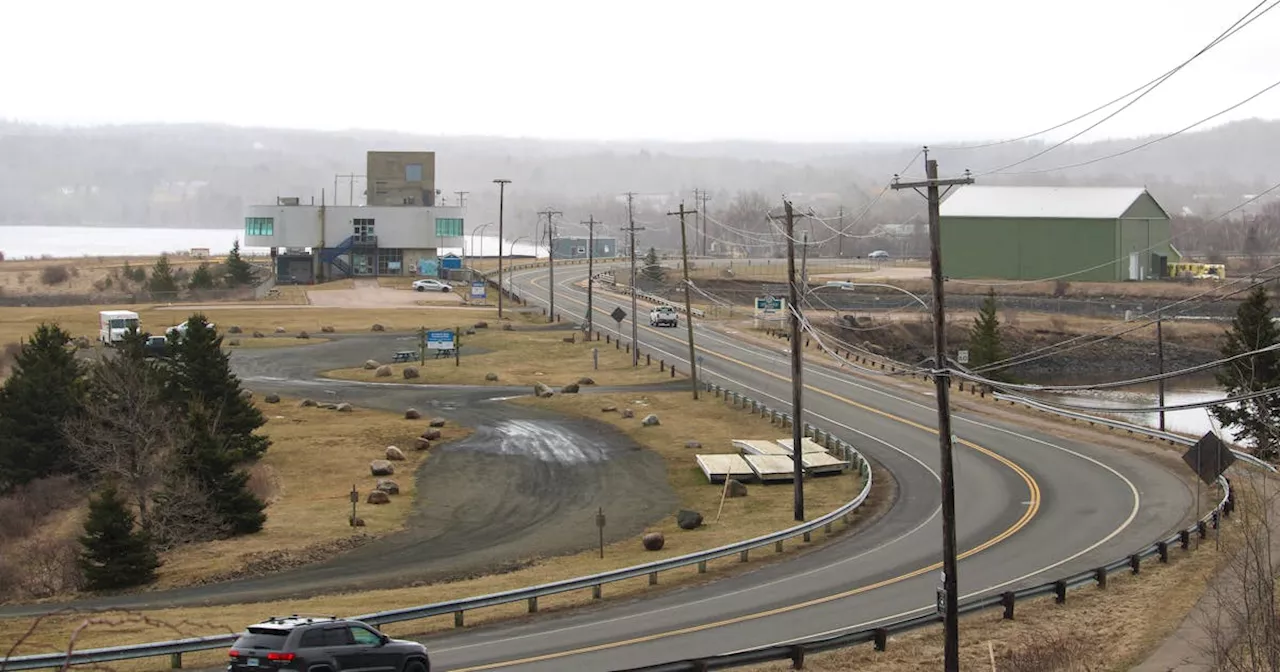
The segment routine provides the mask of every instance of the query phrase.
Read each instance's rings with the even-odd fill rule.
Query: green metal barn
[[[1114,281],[1155,279],[1168,276],[1167,265],[1178,262],[1181,256],[1171,244],[1169,216],[1145,188],[1016,187],[970,185],[957,188],[941,205],[940,229],[944,275],[950,278],[1028,280],[1062,277],[1066,281]]]

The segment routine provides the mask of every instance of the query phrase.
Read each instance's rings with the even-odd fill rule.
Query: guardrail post
[[[706,573],[707,569],[706,561],[700,561],[697,565],[697,569],[698,573],[703,574],[701,573]]]
[[[807,531],[803,533],[803,541],[807,543],[811,541],[811,531]]]
[[[592,586],[592,599],[601,599],[602,595],[602,584],[596,584]]]
[[[454,628],[460,628],[464,627],[464,620],[463,611],[455,611],[454,614]]]
[[[799,670],[804,668],[805,652],[801,645],[793,645],[791,649],[790,659],[792,663],[792,669]]]
[[[1212,514],[1211,522],[1212,528],[1216,530],[1219,529],[1220,522],[1219,517],[1220,519],[1219,511],[1215,510]]]
[[[181,652],[175,652],[170,655],[170,665],[171,669],[182,669],[182,656]]]
[[[1140,573],[1141,563],[1141,559],[1138,554],[1134,554],[1129,557],[1129,563],[1131,570],[1132,574],[1136,575]]]
[[[1200,539],[1205,539],[1207,536],[1207,527],[1205,521],[1198,521],[1196,527],[1197,525],[1197,531]]]
[[[1059,580],[1054,583],[1055,601],[1060,604],[1065,603],[1067,590],[1067,584],[1065,580]]]
[[[749,550],[743,550],[740,554],[740,562],[745,563],[749,562]]]
[[[660,360],[660,372],[665,372],[665,360]]]
[[[1015,604],[1016,599],[1014,591],[1007,591],[1001,594],[1001,602],[1003,609],[1003,619],[1008,620],[1014,620]]]
[[[651,354],[647,353],[646,352],[645,358],[646,356],[646,366],[651,366]]]
[[[538,611],[538,607],[537,596],[528,598],[528,613],[535,613]]]
[[[676,368],[673,364],[670,368],[670,377],[673,378],[676,376]]]
[[[1190,535],[1189,531],[1185,530],[1181,530],[1179,533],[1179,537],[1181,548],[1184,550],[1189,550],[1190,546]]]
[[[824,533],[829,536],[832,532],[832,523],[829,522],[824,525]]]
[[[1101,567],[1094,570],[1094,577],[1097,587],[1101,589],[1107,589],[1107,571],[1105,567]]]
[[[886,650],[888,634],[887,628],[877,628],[874,632],[873,637],[874,647],[876,651],[882,652]]]
[[[782,553],[784,549],[784,542],[780,540],[775,543],[775,553]]]
[[[1159,557],[1161,563],[1168,563],[1168,544],[1163,541],[1159,541],[1157,546]]]
[[[658,572],[654,571],[649,574],[649,585],[658,585]]]

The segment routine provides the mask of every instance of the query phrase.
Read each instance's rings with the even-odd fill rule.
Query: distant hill
[[[539,207],[556,204],[575,222],[579,209],[619,216],[617,196],[627,190],[691,200],[694,187],[713,191],[712,211],[729,207],[734,191],[759,191],[771,200],[785,193],[832,213],[837,205],[856,210],[917,152],[917,147],[881,143],[819,144],[740,142],[691,143],[651,142],[565,142],[520,138],[422,136],[373,131],[323,132],[210,125],[146,125],[64,128],[0,122],[0,224],[195,227],[237,227],[246,206],[288,195],[319,202],[322,188],[332,203],[335,173],[362,173],[367,149],[427,149],[437,151],[438,187],[451,199],[455,190],[469,191],[474,220],[496,219],[496,176],[514,180],[508,192],[508,218],[515,230],[531,230]],[[1280,146],[1280,121],[1249,120],[1184,135],[1123,156],[1073,170],[1036,175],[984,176],[987,184],[1144,184],[1175,213],[1185,206],[1205,215],[1280,180],[1273,149]],[[977,172],[1012,163],[1043,148],[1043,142],[1020,142],[980,150],[935,152],[945,175],[970,168]],[[1084,162],[1129,148],[1146,140],[1137,138],[1065,146],[1013,170],[1024,170]],[[892,195],[875,217],[894,222],[920,206],[903,195]],[[347,200],[348,184],[342,179],[337,188],[340,203]],[[647,217],[658,217],[665,204],[648,206]]]

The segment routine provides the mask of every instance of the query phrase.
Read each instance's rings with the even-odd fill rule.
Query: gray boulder
[[[508,323],[504,323],[502,329],[504,331],[514,331],[514,328],[512,324]]]
[[[370,462],[370,468],[372,476],[392,476],[395,472],[394,467],[389,460],[374,460]]]
[[[684,444],[686,449],[691,449],[695,450],[702,449],[702,444],[697,441],[688,441]]]
[[[682,509],[676,514],[677,523],[680,528],[686,530],[692,530],[702,525],[703,521],[703,517],[701,513],[692,510]]]
[[[747,486],[736,479],[731,479],[727,482],[726,489],[727,497],[733,498],[744,497],[748,495]]]
[[[419,437],[428,441],[437,440],[441,439],[442,435],[441,431],[435,428],[431,428],[424,431]]]
[[[613,412],[617,412],[618,409],[616,405],[612,404],[607,404],[601,408],[601,412],[606,412],[604,413]]]
[[[390,365],[380,365],[375,371],[375,377],[389,377],[392,375],[393,371]]]
[[[369,493],[366,499],[366,504],[377,505],[382,505],[389,504],[391,501],[389,494],[383,491],[375,489]]]
[[[281,400],[278,394],[266,394],[263,399],[265,403],[273,404],[280,403]]]
[[[309,339],[310,337],[307,331],[300,331],[296,336],[296,338],[301,339]]]
[[[355,517],[353,518],[349,517],[349,522],[351,526],[356,527],[365,527],[366,523],[363,518]]]
[[[407,408],[404,413],[404,419],[415,420],[421,418],[421,414],[417,409],[413,408]]]
[[[431,446],[431,441],[423,437],[419,437],[415,439],[414,446],[415,450],[421,451],[425,451],[429,450]]]
[[[255,330],[252,335],[253,338],[265,338],[265,336],[261,331],[257,331]]]
[[[627,419],[634,418],[634,411],[629,408],[624,408],[621,412],[621,417]]]
[[[396,495],[400,494],[400,488],[397,482],[391,479],[378,479],[376,486],[376,490],[384,492],[389,495]]]
[[[405,454],[397,446],[388,446],[385,450],[385,456],[388,461],[402,461],[406,460]]]
[[[246,389],[242,389],[239,394],[242,399],[249,400],[253,399],[253,391]]]
[[[595,381],[589,377],[581,377],[577,382],[578,385],[586,386],[595,385]]]
[[[554,394],[553,390],[548,386],[540,381],[534,384],[534,392],[537,397],[542,398],[551,398]]]
[[[567,394],[575,394],[579,392],[579,385],[576,383],[571,383],[566,385],[561,388],[561,392]]]
[[[378,369],[380,365],[377,361],[371,359],[364,362],[363,368],[367,370],[374,370]]]
[[[303,399],[297,403],[298,408],[316,407],[318,403],[311,399]]]
[[[444,427],[448,421],[446,419],[437,417],[432,419],[429,423],[429,427],[438,428]]]
[[[412,366],[408,366],[403,369],[402,374],[404,379],[416,379],[420,377],[420,373],[417,367]]]
[[[660,533],[647,533],[642,538],[642,543],[645,550],[652,551],[657,551],[662,549],[665,544],[665,537]]]
[[[324,410],[336,410],[337,404],[329,402],[319,403],[318,402],[317,407]]]
[[[335,333],[335,327],[326,325],[321,328],[322,333]]]
[[[353,412],[353,406],[349,403],[343,402],[335,405],[334,410],[341,412]]]
[[[486,329],[490,325],[485,321],[479,321],[474,324],[474,329]]]
[[[232,325],[227,330],[229,334],[239,334],[243,333],[241,327],[236,325]]]
[[[371,331],[376,332],[384,332],[386,328],[382,325],[376,323],[371,326]]]
[[[659,418],[653,414],[648,414],[642,421],[642,426],[656,426],[660,425]]]
[[[274,333],[278,334],[282,334],[286,333],[286,329],[284,327],[278,326],[274,329]]]
[[[499,380],[499,376],[495,373],[487,373],[485,376],[485,380],[489,382],[495,382]]]

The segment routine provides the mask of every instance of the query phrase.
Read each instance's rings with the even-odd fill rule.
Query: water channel
[[[1146,408],[1158,406],[1158,388],[1156,382],[1127,387],[1066,393],[1033,393],[1028,396],[1064,405],[1121,409],[1128,408]],[[1189,376],[1166,380],[1165,405],[1169,406],[1218,400],[1226,396],[1212,376]],[[1165,412],[1166,431],[1199,437],[1209,431],[1221,432],[1221,428],[1210,415],[1207,407]],[[1155,428],[1159,427],[1158,412],[1130,413],[1091,411],[1081,412],[1110,417],[1131,423]],[[1080,382],[1054,382],[1062,385],[1085,384]]]

